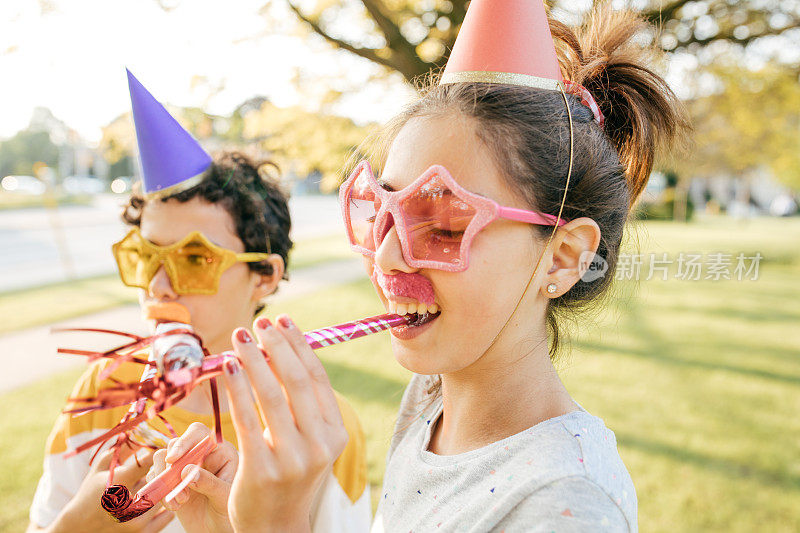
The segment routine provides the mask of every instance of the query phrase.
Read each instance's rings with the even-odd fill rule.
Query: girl
[[[343,214],[353,247],[364,255],[366,268],[381,300],[393,312],[412,315],[412,324],[392,329],[392,348],[398,361],[415,374],[406,390],[391,445],[373,531],[637,531],[637,502],[634,486],[618,454],[614,434],[569,396],[552,362],[560,347],[559,317],[601,297],[609,288],[629,210],[646,184],[657,145],[672,139],[686,125],[673,92],[648,66],[649,51],[634,44],[631,38],[646,27],[634,14],[597,6],[577,31],[546,19],[541,1],[473,0],[441,82],[428,88],[422,97],[385,129],[386,155],[379,163],[380,181],[361,163],[341,188]],[[225,371],[242,457],[227,507],[235,530],[307,531],[311,493],[343,445],[341,424],[324,370],[288,317],[280,317],[278,325],[256,320],[254,334],[238,329],[233,342],[245,372],[233,363]],[[580,279],[594,253],[609,263],[605,277]],[[204,435],[200,433],[172,443],[176,458]],[[259,409],[270,431],[259,434]],[[259,354],[259,343],[269,352],[269,363]],[[557,56],[550,31],[559,40]]]

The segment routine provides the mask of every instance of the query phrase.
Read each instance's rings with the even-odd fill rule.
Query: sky
[[[335,77],[345,73],[350,83],[364,81],[378,70],[367,61],[332,49],[315,36],[267,33],[268,23],[257,12],[266,0],[184,0],[167,12],[154,0],[1,0],[0,11],[0,138],[7,138],[28,125],[34,107],[45,106],[91,143],[99,140],[103,126],[130,108],[125,71],[127,66],[162,103],[183,107],[198,106],[213,114],[228,114],[240,103],[255,95],[266,95],[278,106],[309,104],[290,82],[298,67],[321,76]],[[365,88],[341,102],[336,111],[360,122],[388,120],[412,97],[397,75],[387,83],[363,84]],[[290,14],[284,11],[285,25],[292,20]],[[213,90],[224,80],[224,90]]]

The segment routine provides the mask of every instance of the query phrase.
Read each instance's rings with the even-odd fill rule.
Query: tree
[[[27,129],[19,132],[11,138],[0,143],[0,177],[11,174],[34,175],[33,165],[41,161],[51,168],[57,166],[59,158],[59,148],[52,141],[48,132],[42,131],[32,131]]]
[[[468,7],[468,0],[311,0],[301,3],[297,0],[284,0],[303,26],[322,37],[335,48],[345,50],[401,74],[410,81],[444,65]],[[665,51],[693,50],[721,41],[745,45],[767,36],[784,35],[800,26],[800,0],[748,0],[744,1],[718,0],[645,0],[642,14],[659,28],[658,43]],[[554,15],[563,19],[574,7],[567,0],[552,1]],[[357,19],[361,24],[342,24],[342,20]]]
[[[304,25],[334,46],[357,55],[403,75],[408,82],[444,64],[466,13],[467,0],[338,0],[334,1],[318,0],[305,3],[313,6],[307,10],[300,8],[295,0],[286,0],[290,9]],[[338,20],[352,12],[356,6],[363,23],[355,27],[355,35],[342,35],[334,29]]]
[[[99,146],[99,151],[102,156],[109,165],[113,171],[110,175],[113,177],[118,172],[123,172],[116,175],[129,175],[121,169],[133,169],[124,160],[130,160],[135,153],[136,140],[134,127],[130,111],[119,116],[102,128],[102,136]]]
[[[297,107],[287,108],[279,108],[265,100],[259,109],[248,111],[244,116],[243,138],[247,142],[257,142],[284,171],[291,171],[303,177],[318,171],[322,176],[321,188],[325,193],[334,190],[339,184],[339,174],[347,159],[361,142],[372,130],[374,126],[358,126],[350,119],[339,116],[321,113],[311,113]]]
[[[708,70],[719,83],[719,91],[688,103],[695,127],[694,147],[689,157],[681,162],[685,171],[697,175],[711,175],[721,172],[746,178],[749,173],[762,168],[768,169],[779,181],[800,191],[800,86],[796,72],[772,65],[756,70],[750,70],[734,64],[716,65]]]
[[[644,16],[661,30],[659,43],[664,50],[669,51],[702,47],[718,41],[725,41],[745,46],[764,37],[782,35],[800,26],[800,2],[796,0],[783,1],[759,0],[700,0],[651,0],[643,11]]]
[[[276,106],[263,97],[253,97],[239,105],[230,116],[209,115],[199,108],[178,108],[169,106],[170,113],[211,152],[223,148],[248,150],[255,143],[263,154],[274,161],[284,170],[303,176],[318,172],[322,175],[322,189],[328,192],[338,185],[339,172],[347,158],[372,129],[372,126],[358,126],[348,118],[325,113],[313,113],[297,107],[283,108]],[[99,149],[111,169],[112,175],[128,175],[129,169],[135,167],[136,137],[130,113],[125,113],[104,127]]]

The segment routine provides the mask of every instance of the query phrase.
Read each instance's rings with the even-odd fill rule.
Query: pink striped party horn
[[[402,316],[389,313],[311,331],[304,334],[306,340],[312,349],[318,349],[383,331],[395,326],[406,325],[413,323],[416,315],[408,315]],[[225,361],[236,357],[234,351],[226,351],[220,354],[208,356],[203,361],[201,370],[204,380],[221,374]]]
[[[383,331],[395,326],[406,325],[412,322],[415,315],[410,315],[401,316],[396,314],[388,313],[343,324],[315,330],[305,333],[305,338],[312,349],[318,349]]]

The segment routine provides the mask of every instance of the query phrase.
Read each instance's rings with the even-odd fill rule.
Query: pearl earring
[[[557,289],[557,285],[555,283],[551,283],[547,285],[546,289],[548,293],[553,294],[555,293]]]

